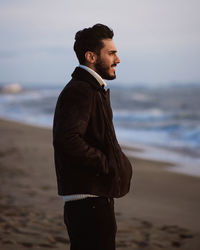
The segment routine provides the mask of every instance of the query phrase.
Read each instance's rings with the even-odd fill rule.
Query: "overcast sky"
[[[160,84],[170,82],[200,82],[200,0],[122,0],[72,0],[0,0],[0,82],[31,82],[58,83],[67,82],[70,78],[71,73],[78,62],[73,51],[74,36],[77,31],[83,28],[91,26],[96,23],[103,23],[113,28],[115,34],[114,41],[118,49],[121,62],[117,70],[117,78],[116,82],[133,83],[143,82]]]

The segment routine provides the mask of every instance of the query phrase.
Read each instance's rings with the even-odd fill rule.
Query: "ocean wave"
[[[122,90],[115,87],[111,94],[111,101],[113,109],[115,126],[117,127],[117,133],[120,138],[152,145],[161,145],[175,147],[200,148],[200,126],[199,128],[200,118],[199,103],[200,88],[193,89],[190,87],[182,89],[155,89],[151,90],[147,89],[142,89],[125,88]],[[61,86],[49,87],[42,85],[37,86],[33,85],[29,87],[22,85],[16,85],[10,84],[1,92],[0,99],[0,116],[11,118],[33,124],[44,125],[52,128],[53,114],[58,96],[60,92]]]
[[[168,120],[172,118],[173,118],[173,114],[168,112],[164,112],[160,109],[157,109],[153,108],[155,109],[150,109],[145,111],[143,110],[137,111],[133,111],[129,110],[121,109],[114,110],[114,116],[115,120],[121,121],[144,122],[159,121]]]

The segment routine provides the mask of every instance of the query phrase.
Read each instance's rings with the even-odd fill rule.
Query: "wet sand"
[[[61,198],[57,196],[57,189],[53,158],[52,138],[50,129],[29,126],[11,121],[0,120],[0,180],[1,184],[0,195],[0,249],[4,250],[45,249],[52,249],[65,250],[69,249],[69,239],[63,221],[63,202]],[[169,163],[134,158],[130,158],[133,166],[133,176],[131,190],[129,194],[123,198],[115,199],[116,216],[118,226],[117,241],[117,249],[122,250],[122,249],[129,250],[138,249],[156,250],[163,249],[168,250],[175,249],[200,250],[200,178],[189,176],[168,171],[166,171],[166,167],[171,168]]]

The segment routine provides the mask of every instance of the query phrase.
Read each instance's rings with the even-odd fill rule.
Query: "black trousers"
[[[114,211],[114,201],[112,198],[98,197],[91,197],[80,200],[73,201],[65,202],[64,211],[64,221],[66,225],[70,240],[71,246],[70,250],[115,250],[115,238],[117,229],[115,216]]]

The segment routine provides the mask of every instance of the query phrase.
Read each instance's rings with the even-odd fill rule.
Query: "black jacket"
[[[110,104],[110,95],[109,88],[106,92],[91,74],[82,68],[77,67],[72,75],[72,79],[65,87],[62,91],[58,99],[55,111],[53,130],[53,135],[54,155],[59,195],[82,194],[93,194],[106,197],[120,197],[124,195],[129,191],[132,172],[132,168],[129,161],[122,151],[116,138],[112,120],[112,112]]]

